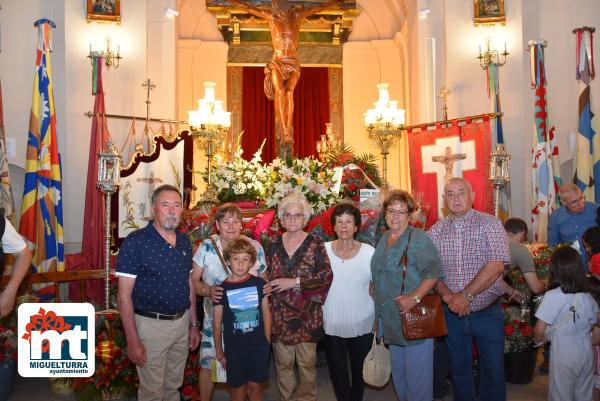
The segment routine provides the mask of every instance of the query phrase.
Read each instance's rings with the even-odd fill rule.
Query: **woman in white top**
[[[323,310],[325,334],[325,350],[332,383],[338,401],[362,401],[365,386],[362,375],[363,362],[372,345],[372,333],[374,318],[374,304],[369,292],[371,277],[370,262],[374,251],[373,247],[355,240],[354,238],[361,224],[361,213],[353,204],[343,203],[336,206],[331,216],[331,221],[338,239],[325,244],[334,276]],[[350,360],[350,376],[348,370],[348,356]]]

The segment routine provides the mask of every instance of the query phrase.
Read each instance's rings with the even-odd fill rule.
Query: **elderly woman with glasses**
[[[278,386],[281,401],[293,400],[316,401],[316,345],[324,336],[322,306],[325,301],[333,276],[324,243],[320,238],[303,230],[307,223],[311,213],[311,207],[303,196],[293,193],[284,198],[278,206],[278,216],[285,231],[281,236],[274,237],[266,247],[266,258],[272,289],[272,339]],[[297,383],[294,370],[295,362],[299,370],[299,383]]]
[[[213,300],[218,301],[222,296],[223,289],[219,286],[229,275],[228,267],[224,266],[223,251],[232,241],[241,238],[248,240],[257,249],[257,258],[249,273],[258,276],[268,281],[266,270],[265,252],[259,242],[241,235],[242,225],[242,210],[234,204],[224,204],[217,209],[214,218],[216,227],[219,233],[203,241],[198,248],[193,258],[193,268],[191,276],[194,283],[197,295],[204,297],[204,319],[202,325],[202,337],[200,347],[200,400],[205,401],[210,401],[214,387],[211,377],[211,362],[216,359],[216,353],[213,335]],[[264,293],[268,293],[270,289],[267,284]]]
[[[414,200],[407,192],[400,190],[393,190],[384,202],[382,211],[389,230],[382,235],[371,261],[371,269],[375,307],[376,325],[379,329],[378,333],[389,346],[391,354],[392,376],[397,396],[400,401],[431,401],[433,397],[433,338],[409,341],[403,337],[401,315],[412,309],[432,290],[443,273],[440,260],[435,246],[424,231],[409,226],[410,215],[414,210]],[[400,263],[406,250],[406,263]],[[402,274],[406,266],[406,274]],[[404,293],[400,293],[404,285]]]

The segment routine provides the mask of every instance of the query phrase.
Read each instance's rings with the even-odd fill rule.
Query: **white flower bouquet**
[[[334,170],[328,169],[319,161],[309,157],[310,158],[296,159],[298,158],[284,160],[277,158],[269,165],[265,166],[266,175],[270,182],[266,189],[266,206],[270,208],[276,208],[280,201],[291,192],[295,192],[304,195],[307,200],[312,207],[312,214],[320,213],[340,201],[339,195],[332,191],[334,184]]]

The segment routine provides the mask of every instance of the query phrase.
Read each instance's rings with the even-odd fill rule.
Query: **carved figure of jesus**
[[[445,148],[445,154],[442,156],[433,156],[432,159],[433,162],[438,162],[444,165],[446,170],[444,177],[444,183],[447,183],[453,176],[452,171],[455,161],[466,159],[467,155],[465,154],[452,154],[451,146],[450,148],[449,146]]]
[[[264,91],[268,98],[275,101],[275,120],[281,156],[285,157],[281,152],[291,151],[293,140],[293,112],[294,108],[293,95],[295,87],[299,80],[301,67],[297,55],[301,24],[302,20],[307,17],[339,3],[344,0],[331,0],[315,6],[294,6],[287,0],[272,0],[271,9],[260,8],[253,5],[248,1],[234,0],[227,0],[237,6],[251,14],[268,21],[272,38],[273,54],[265,69]]]

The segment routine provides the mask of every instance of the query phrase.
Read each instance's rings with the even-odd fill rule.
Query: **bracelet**
[[[197,321],[193,322],[189,325],[192,327],[199,327],[201,326],[201,322],[200,321]]]

